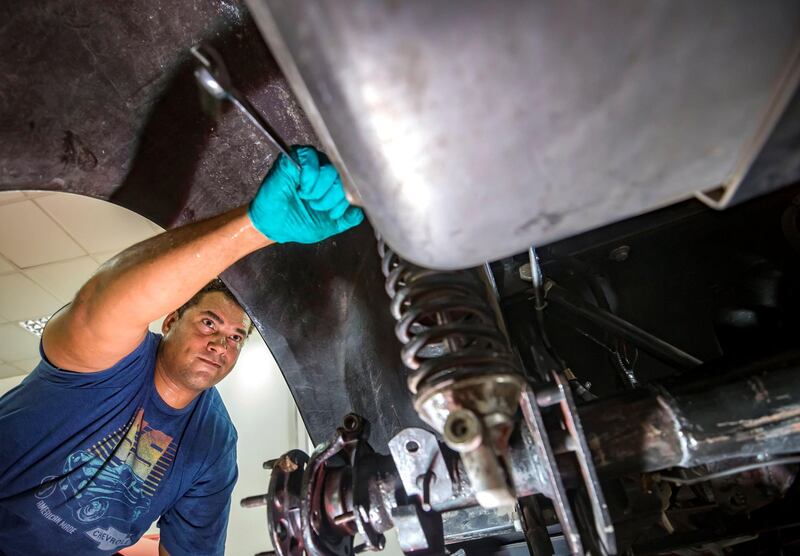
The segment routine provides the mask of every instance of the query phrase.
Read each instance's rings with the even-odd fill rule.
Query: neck
[[[169,406],[175,409],[182,409],[188,405],[197,397],[199,393],[192,390],[188,390],[175,382],[164,369],[161,357],[157,357],[156,362],[154,376],[154,381],[157,392],[163,401]]]

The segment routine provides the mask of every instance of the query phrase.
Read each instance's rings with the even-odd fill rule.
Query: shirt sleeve
[[[94,372],[77,372],[56,367],[47,358],[41,340],[39,347],[41,361],[31,374],[56,386],[71,388],[119,388],[130,384],[132,380],[143,377],[143,372],[152,370],[155,364],[155,360],[161,336],[148,331],[142,341],[134,350],[108,369]]]
[[[209,467],[180,499],[166,512],[162,515],[158,523],[160,530],[160,542],[171,556],[215,556],[224,554],[225,543],[232,492],[238,476],[235,442],[213,465]]]

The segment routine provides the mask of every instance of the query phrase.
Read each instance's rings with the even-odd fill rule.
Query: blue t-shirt
[[[231,492],[237,479],[236,452],[237,433],[215,387],[205,391],[184,409],[173,409],[161,399],[154,386],[155,357],[162,336],[150,333],[136,349],[110,369],[94,373],[77,373],[52,367],[42,352],[42,363],[18,386],[0,399],[0,556],[111,554],[136,542],[158,517],[162,543],[172,556],[223,554]]]

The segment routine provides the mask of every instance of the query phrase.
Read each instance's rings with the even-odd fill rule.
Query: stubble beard
[[[191,364],[182,368],[178,374],[180,378],[181,385],[188,389],[199,393],[212,387],[216,383],[214,374],[193,370]]]

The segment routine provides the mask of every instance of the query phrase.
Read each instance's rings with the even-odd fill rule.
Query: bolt
[[[520,279],[528,282],[532,282],[532,276],[531,267],[530,263],[524,263],[519,267],[518,271]]]
[[[446,443],[453,449],[457,451],[464,452],[470,451],[478,447],[482,441],[482,427],[478,418],[472,411],[461,409],[452,412],[445,423],[443,435]]]
[[[242,508],[250,508],[263,506],[268,504],[269,500],[266,494],[252,496],[241,499],[240,503]]]
[[[335,525],[345,525],[355,520],[355,515],[351,510],[342,514],[335,516],[333,520]]]
[[[289,473],[296,471],[299,466],[289,453],[288,453],[278,458],[267,460],[262,465],[263,469],[272,470],[277,467],[280,472]]]
[[[346,415],[343,421],[343,426],[346,431],[350,432],[354,432],[358,431],[361,427],[361,418],[355,414],[351,413],[351,414]]]
[[[548,407],[560,403],[563,398],[563,394],[559,388],[555,386],[547,386],[536,392],[535,396],[537,404],[542,407]]]
[[[613,261],[620,263],[625,261],[628,259],[630,252],[630,246],[626,245],[622,245],[615,248],[609,252],[608,258]]]

